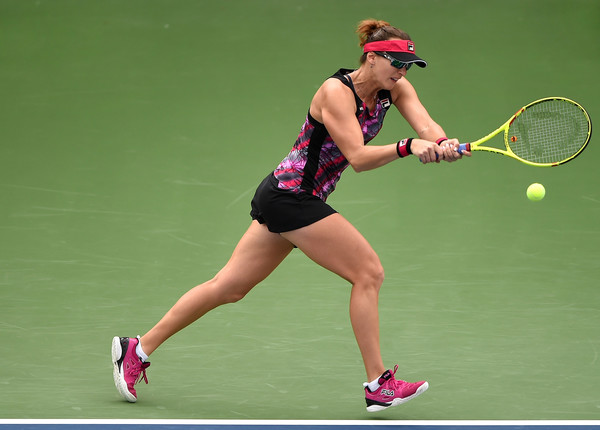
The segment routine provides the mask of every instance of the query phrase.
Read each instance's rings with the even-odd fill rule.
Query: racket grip
[[[458,152],[461,154],[466,150],[467,151],[471,151],[471,148],[470,143],[462,143],[464,144],[460,144],[457,151]],[[440,158],[439,157],[437,153],[436,154],[436,159]]]

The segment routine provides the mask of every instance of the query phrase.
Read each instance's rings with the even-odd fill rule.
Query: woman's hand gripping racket
[[[551,97],[535,101],[523,107],[501,126],[497,130],[474,142],[461,144],[458,151],[486,151],[508,156],[532,166],[548,167],[563,164],[573,159],[585,149],[591,137],[591,119],[583,107],[574,101],[560,97]],[[505,150],[481,145],[504,131]]]

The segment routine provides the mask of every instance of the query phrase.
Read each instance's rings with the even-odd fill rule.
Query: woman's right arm
[[[395,143],[381,146],[374,145],[368,146],[364,144],[363,134],[355,114],[356,110],[356,102],[352,91],[336,79],[329,79],[321,87],[315,95],[311,104],[310,113],[316,120],[324,124],[332,138],[352,167],[357,172],[375,169],[399,158]]]

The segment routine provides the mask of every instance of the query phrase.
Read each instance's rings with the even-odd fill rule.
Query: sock
[[[141,340],[139,336],[138,337],[138,343],[136,347],[136,353],[141,360],[143,362],[144,362],[148,359],[148,355],[146,355],[142,348],[141,344]]]
[[[379,377],[367,384],[366,385],[371,392],[375,392],[380,386],[379,382],[380,377]]]

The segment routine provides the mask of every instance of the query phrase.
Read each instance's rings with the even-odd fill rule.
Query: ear
[[[373,52],[369,52],[367,53],[366,62],[371,66],[369,67],[373,67],[375,63],[377,55]]]

